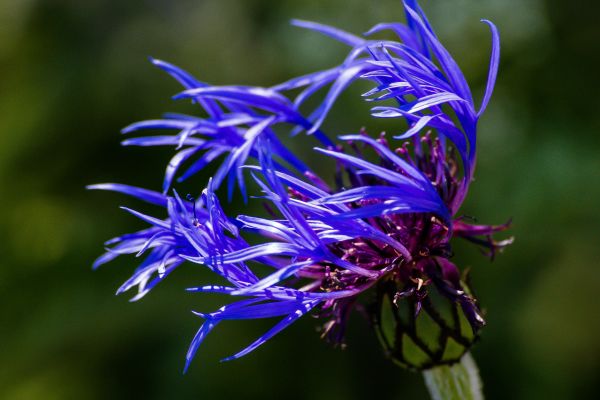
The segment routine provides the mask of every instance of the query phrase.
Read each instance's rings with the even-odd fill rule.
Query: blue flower
[[[471,225],[456,215],[466,195],[475,169],[477,124],[492,95],[499,59],[499,38],[495,26],[485,19],[492,32],[492,53],[487,87],[482,102],[477,106],[461,70],[438,39],[416,1],[404,1],[407,23],[380,23],[368,31],[364,38],[313,22],[293,21],[293,25],[314,30],[348,45],[349,55],[337,67],[296,78],[269,88],[245,86],[215,86],[198,81],[188,73],[168,63],[155,59],[151,62],[174,77],[185,88],[174,99],[188,99],[202,107],[206,117],[168,114],[165,118],[134,123],[122,131],[127,134],[148,129],[162,129],[175,134],[128,138],[122,144],[141,146],[175,146],[176,152],[166,169],[162,193],[119,184],[94,184],[91,189],[114,190],[165,208],[167,216],[162,219],[125,209],[151,226],[144,230],[110,240],[107,252],[95,262],[94,268],[123,254],[147,255],[130,279],[121,286],[118,293],[137,287],[137,301],[179,266],[185,262],[202,265],[229,281],[227,285],[200,285],[187,289],[192,292],[212,292],[240,298],[211,313],[194,313],[205,319],[188,350],[186,370],[204,338],[223,320],[281,317],[269,331],[227,361],[247,354],[309,312],[326,319],[322,334],[335,343],[343,343],[345,323],[360,294],[373,287],[380,294],[391,286],[394,304],[403,299],[413,306],[416,319],[429,292],[435,290],[460,307],[475,332],[484,324],[475,300],[460,279],[458,269],[451,261],[450,238],[463,237],[481,246],[492,255],[511,241],[495,242],[490,235],[508,226]],[[363,95],[374,118],[395,118],[407,121],[409,128],[394,135],[391,143],[383,135],[374,139],[364,131],[332,138],[320,129],[336,99],[356,80],[372,81],[374,87]],[[315,138],[315,152],[336,167],[333,176],[322,179],[279,140],[275,127]],[[229,199],[237,187],[247,200],[247,179],[254,180],[262,192],[253,194],[266,204],[269,214],[229,216],[222,210],[217,193],[226,180]],[[180,197],[172,187],[175,179],[183,181],[220,159],[220,166],[198,199]],[[398,41],[369,40],[369,36],[388,29],[398,35]],[[327,92],[315,108],[305,113],[306,103],[325,87]],[[272,268],[272,273],[260,277],[250,269],[255,262]],[[365,153],[377,155],[378,163],[368,162]],[[394,106],[377,105],[386,100],[396,101]]]

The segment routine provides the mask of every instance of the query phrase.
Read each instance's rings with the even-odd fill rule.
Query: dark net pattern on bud
[[[473,225],[457,214],[473,178],[476,156],[477,123],[493,92],[499,60],[499,35],[493,23],[484,21],[492,31],[492,52],[487,85],[482,101],[477,107],[461,70],[438,39],[416,1],[405,0],[406,23],[379,23],[362,37],[321,24],[294,20],[294,25],[322,33],[350,47],[347,57],[338,66],[299,77],[269,88],[234,85],[211,85],[170,64],[156,59],[151,62],[177,80],[185,89],[174,98],[188,100],[202,109],[200,116],[174,114],[129,125],[122,133],[162,130],[167,134],[127,138],[123,144],[137,146],[172,146],[176,150],[166,169],[161,193],[120,184],[98,184],[90,188],[122,192],[159,207],[163,214],[157,217],[126,208],[130,213],[148,224],[148,228],[107,241],[107,252],[94,263],[94,268],[127,253],[144,259],[117,293],[137,288],[133,301],[142,298],[179,267],[206,268],[220,278],[216,282],[196,282],[188,290],[193,293],[217,293],[230,300],[213,312],[193,312],[204,320],[192,341],[186,357],[186,370],[206,336],[225,321],[270,318],[279,319],[267,332],[226,361],[246,355],[308,313],[322,319],[322,337],[343,346],[346,323],[353,310],[363,310],[374,325],[388,354],[400,364],[417,369],[454,361],[470,346],[484,322],[477,301],[452,260],[451,238],[459,237],[473,242],[491,258],[511,240],[497,241],[491,236],[509,226]],[[334,104],[349,85],[358,80],[370,82],[373,88],[363,94],[374,118],[393,118],[399,126],[390,136],[371,137],[366,131],[334,137],[320,128]],[[315,140],[316,158],[331,165],[331,175],[321,177],[280,139],[281,131],[291,128],[290,137]],[[222,206],[223,185],[228,200],[238,191],[244,200],[262,202],[268,214],[227,213]],[[196,175],[208,165],[215,165],[216,171],[208,181],[200,182],[203,191],[196,197],[179,195],[172,186]],[[398,41],[370,39],[381,31],[392,31]],[[313,109],[306,110],[308,104],[319,104]]]

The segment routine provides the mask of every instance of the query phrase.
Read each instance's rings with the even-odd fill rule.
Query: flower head
[[[153,63],[176,78],[185,88],[175,99],[190,99],[204,110],[206,117],[168,114],[163,119],[139,122],[124,129],[124,134],[151,128],[177,132],[171,135],[138,137],[125,140],[124,145],[152,146],[161,145],[175,146],[176,152],[166,170],[162,193],[116,184],[95,185],[90,188],[119,191],[165,208],[166,218],[157,218],[126,209],[149,224],[150,228],[110,240],[108,252],[96,261],[95,267],[123,254],[148,255],[118,293],[138,286],[137,301],[182,263],[198,264],[227,279],[227,285],[196,285],[188,291],[220,293],[235,298],[214,312],[195,312],[204,320],[188,351],[186,369],[204,338],[221,322],[234,319],[281,318],[269,331],[228,360],[246,355],[308,312],[324,319],[322,335],[335,343],[343,343],[346,321],[362,293],[371,290],[376,300],[366,305],[386,350],[397,362],[417,369],[455,360],[470,346],[484,322],[478,304],[452,260],[451,239],[459,236],[480,245],[491,256],[510,242],[493,240],[492,234],[508,226],[471,225],[457,213],[468,191],[475,170],[477,123],[490,98],[499,65],[499,41],[496,27],[487,20],[492,33],[492,54],[487,87],[481,104],[477,107],[462,72],[440,42],[416,1],[404,1],[407,23],[376,24],[363,38],[324,25],[296,20],[294,25],[318,31],[349,46],[349,54],[340,65],[267,88],[244,86],[213,86],[201,82],[171,64],[153,59]],[[372,117],[405,120],[409,128],[395,133],[391,138],[370,136],[363,130],[333,138],[320,129],[336,99],[356,80],[372,81],[374,87],[362,96],[372,104]],[[280,141],[274,128],[291,126],[291,135],[305,134],[315,139],[315,152],[335,166],[335,172],[322,178]],[[226,180],[230,199],[237,186],[246,199],[249,179],[255,181],[269,214],[227,216],[216,193]],[[220,166],[198,199],[180,197],[172,188],[174,179],[185,180],[220,158]],[[371,35],[384,30],[394,31],[399,41],[371,40]],[[328,91],[314,110],[304,113],[307,98],[316,98],[321,89]],[[256,263],[273,269],[265,277],[252,272]],[[434,329],[422,327],[427,320]]]

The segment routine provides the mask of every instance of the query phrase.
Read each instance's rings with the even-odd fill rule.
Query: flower
[[[150,225],[147,229],[110,240],[108,251],[95,262],[94,268],[123,254],[148,254],[131,278],[120,287],[118,294],[137,286],[137,301],[184,262],[202,265],[228,281],[227,285],[198,285],[188,291],[221,293],[238,299],[211,313],[194,312],[205,320],[192,341],[186,359],[186,370],[204,338],[221,322],[234,319],[281,318],[270,330],[228,360],[244,356],[309,312],[325,319],[322,335],[334,343],[343,344],[346,321],[363,292],[372,291],[376,300],[366,306],[387,353],[400,364],[417,369],[456,360],[468,349],[484,322],[476,300],[452,261],[451,238],[462,237],[479,245],[492,257],[512,240],[494,241],[491,235],[509,226],[472,225],[457,213],[467,193],[475,169],[477,122],[489,102],[496,78],[499,59],[499,38],[495,26],[485,19],[492,32],[492,52],[487,87],[481,104],[477,107],[462,72],[436,36],[416,1],[404,1],[407,23],[385,23],[376,25],[362,38],[328,26],[297,20],[292,24],[324,34],[350,46],[349,54],[339,66],[300,77],[269,88],[242,86],[215,86],[200,82],[186,72],[161,60],[151,61],[183,84],[185,90],[174,98],[191,100],[203,109],[207,117],[168,114],[162,119],[139,122],[124,129],[123,134],[154,128],[178,132],[172,135],[137,137],[124,140],[123,145],[151,146],[162,145],[175,146],[176,152],[166,169],[162,193],[119,184],[98,184],[89,188],[119,191],[167,209],[164,220],[126,209]],[[375,86],[362,96],[376,105],[371,108],[372,117],[402,119],[410,126],[389,141],[383,134],[375,139],[363,131],[333,139],[320,129],[336,99],[356,80],[369,80]],[[303,132],[316,140],[315,151],[335,165],[335,173],[322,179],[279,140],[274,127],[291,127],[293,136]],[[216,194],[226,180],[230,199],[237,186],[247,200],[249,175],[258,184],[269,215],[226,215]],[[180,197],[172,187],[175,178],[185,180],[220,158],[224,159],[198,199]],[[304,114],[305,102],[327,87],[327,93],[314,110]],[[384,30],[392,30],[400,41],[371,40],[367,37]],[[250,268],[257,263],[273,268],[271,273],[261,277]],[[395,100],[395,106],[380,105],[385,100]],[[425,320],[434,328],[422,328]],[[368,153],[379,161],[369,162]]]

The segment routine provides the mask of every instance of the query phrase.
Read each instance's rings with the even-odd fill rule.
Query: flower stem
[[[445,365],[439,366],[423,371],[425,382],[432,399],[435,400],[483,400],[482,385],[479,375],[478,369],[470,353],[466,353],[459,362],[452,365]]]

